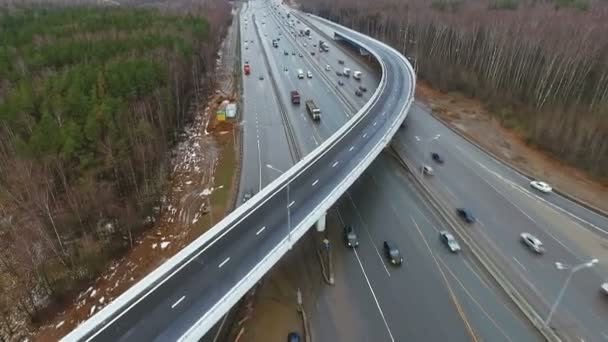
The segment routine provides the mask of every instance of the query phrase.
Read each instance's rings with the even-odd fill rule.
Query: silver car
[[[445,245],[449,248],[451,252],[455,253],[461,250],[460,246],[454,237],[450,232],[446,231],[441,231],[440,234],[440,238]]]
[[[533,235],[525,232],[520,234],[521,239],[524,244],[529,248],[536,253],[541,254],[543,254],[545,251],[544,247],[542,243],[538,238]]]

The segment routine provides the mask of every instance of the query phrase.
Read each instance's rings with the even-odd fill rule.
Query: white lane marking
[[[256,232],[256,235],[258,235],[263,232],[266,228],[266,226],[264,226]]]
[[[526,267],[516,258],[514,256],[513,258],[518,265],[519,263],[519,266],[523,269],[525,270],[523,271],[527,271]]]
[[[366,273],[359,257],[356,249],[353,249],[354,253],[359,264],[366,281],[376,305],[379,312],[386,328],[390,338],[392,342],[394,342],[395,341],[387,321],[377,298],[373,289]]]
[[[354,147],[355,146],[351,146],[348,151],[350,152],[353,151]]]
[[[288,208],[289,208],[295,204],[295,201],[291,201],[293,202],[289,203]]]
[[[181,303],[185,298],[185,296],[182,296],[181,298],[176,301],[176,302],[171,305],[171,309],[173,309]]]
[[[350,194],[347,190],[347,194],[358,217],[361,222],[362,227],[363,227],[367,234],[376,253],[388,276],[391,277],[391,275],[387,267],[386,266],[385,262],[380,253],[374,242],[374,240],[371,235],[371,234],[367,228],[367,224],[366,224],[355,203]]]
[[[312,183],[312,186],[314,186],[320,181],[318,179],[316,180]]]
[[[227,258],[223,261],[223,262],[218,265],[218,268],[220,268],[224,266],[228,261],[229,263],[230,257],[229,257]]]
[[[332,168],[333,168],[339,164],[339,163],[337,160],[333,165],[332,163]]]
[[[420,141],[421,140],[419,136],[415,136],[416,141]]]
[[[363,136],[363,138],[366,138],[367,137],[367,133],[364,133]]]

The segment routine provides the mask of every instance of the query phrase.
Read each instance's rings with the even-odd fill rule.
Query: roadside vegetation
[[[530,143],[604,181],[608,178],[608,4],[604,1],[582,0],[527,1],[519,0],[442,0],[422,1],[383,0],[368,2],[349,0],[308,0],[301,2],[302,9],[336,21],[387,42],[410,58],[420,77],[442,92],[456,91],[480,100],[487,105],[503,124],[519,133]]]
[[[229,22],[230,5],[222,2],[202,1],[185,11],[118,7],[68,6],[0,6],[0,293],[0,336],[3,341],[25,329],[16,320],[25,316],[30,323],[39,323],[45,310],[68,298],[107,267],[108,263],[130,250],[136,236],[152,225],[162,207],[160,199],[167,186],[170,158],[169,150],[177,140],[178,134],[194,113],[187,110],[194,93],[208,93],[212,84],[216,55],[222,34]]]

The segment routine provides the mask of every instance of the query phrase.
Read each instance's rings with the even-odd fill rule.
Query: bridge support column
[[[327,213],[324,213],[319,219],[316,223],[316,228],[318,232],[324,232],[326,227],[326,217]]]

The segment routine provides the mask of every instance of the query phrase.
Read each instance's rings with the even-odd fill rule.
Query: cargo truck
[[[320,116],[321,112],[319,108],[316,105],[313,100],[307,100],[306,103],[307,112],[308,112],[312,119],[316,121],[320,120]]]

